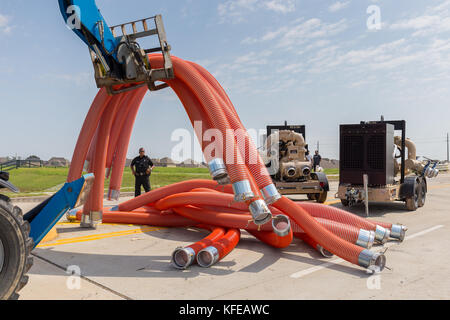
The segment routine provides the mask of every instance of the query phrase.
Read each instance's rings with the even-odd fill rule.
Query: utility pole
[[[447,162],[450,162],[450,142],[449,133],[447,133]]]
[[[320,141],[317,141],[317,149],[319,152],[320,154]]]

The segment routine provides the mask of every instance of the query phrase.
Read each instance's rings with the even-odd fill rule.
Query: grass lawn
[[[19,169],[10,171],[10,182],[20,189],[21,194],[15,194],[4,192],[7,195],[11,197],[34,196],[44,195],[49,192],[57,192],[67,178],[68,172],[68,168],[21,168]],[[194,179],[210,179],[209,170],[205,168],[158,168],[154,169],[151,178],[151,183],[153,188],[157,188],[182,181]],[[134,191],[134,179],[129,168],[125,168],[122,186],[122,191]],[[105,191],[108,187],[109,180],[105,180]]]
[[[6,192],[4,193],[11,197],[36,196],[45,195],[59,190],[59,189],[66,180],[68,172],[68,168],[22,168],[10,171],[10,181],[20,189],[21,194],[13,194]],[[157,188],[172,184],[177,182],[195,179],[210,179],[209,170],[205,168],[166,168],[158,167],[154,169],[151,178],[151,182],[152,188]],[[124,172],[123,181],[121,190],[124,192],[134,191],[134,179],[129,168],[126,168]],[[339,174],[339,169],[325,169],[326,175],[334,175]],[[109,181],[105,180],[105,191],[107,190]]]

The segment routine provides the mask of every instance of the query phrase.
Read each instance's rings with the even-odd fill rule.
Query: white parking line
[[[294,273],[289,277],[293,278],[298,279],[313,273],[329,267],[334,265],[338,265],[346,261],[344,259],[338,258],[326,263],[313,267]],[[444,225],[438,225],[422,231],[409,236],[405,237],[405,241],[413,239],[424,235],[444,227]],[[376,251],[383,251],[387,248],[396,245],[400,244],[397,242],[392,242],[385,245]]]

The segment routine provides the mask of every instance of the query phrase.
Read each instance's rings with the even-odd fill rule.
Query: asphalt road
[[[289,248],[282,250],[274,249],[263,244],[245,233],[237,248],[221,262],[209,269],[193,266],[187,271],[174,270],[169,263],[171,254],[174,249],[197,241],[207,234],[194,229],[171,229],[134,226],[102,225],[96,230],[82,230],[75,224],[58,224],[59,238],[53,242],[42,245],[34,250],[35,263],[29,273],[30,282],[21,292],[21,299],[270,299],[450,299],[450,214],[450,175],[442,175],[431,181],[426,206],[415,212],[405,211],[403,203],[371,204],[370,209],[371,218],[403,224],[409,227],[406,240],[402,243],[391,242],[374,250],[386,250],[387,268],[380,274],[370,275],[363,269],[336,258],[324,259],[300,240],[295,240]],[[364,215],[364,206],[350,209],[356,214]],[[18,203],[26,211],[36,203]],[[331,198],[337,188],[337,183],[332,183]],[[329,205],[342,206],[331,199]]]

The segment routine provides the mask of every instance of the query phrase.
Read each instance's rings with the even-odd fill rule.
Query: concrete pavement
[[[390,242],[386,254],[388,268],[378,275],[368,275],[365,270],[336,258],[325,259],[297,238],[288,249],[278,250],[267,246],[245,233],[237,248],[221,262],[209,269],[193,266],[187,271],[174,270],[169,264],[172,251],[177,247],[186,245],[201,239],[206,233],[193,229],[173,229],[117,225],[100,225],[97,230],[82,230],[75,224],[62,223],[57,226],[60,236],[54,242],[42,245],[34,250],[35,264],[29,273],[30,282],[21,292],[21,299],[450,299],[450,251],[446,248],[450,247],[450,175],[442,175],[430,181],[430,188],[426,205],[415,212],[405,211],[403,203],[371,204],[370,208],[371,216],[379,220],[402,223],[410,227],[404,243]],[[67,273],[68,269],[81,271],[81,279]],[[364,206],[350,209],[357,214],[364,215]],[[329,197],[333,196],[337,189],[337,183],[333,181]],[[36,204],[18,203],[25,211]],[[341,207],[340,203],[331,205]],[[375,250],[386,250],[380,247]]]

